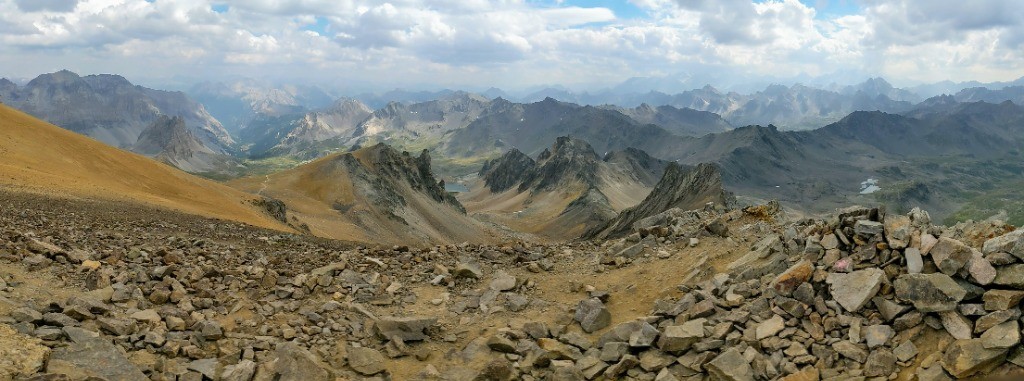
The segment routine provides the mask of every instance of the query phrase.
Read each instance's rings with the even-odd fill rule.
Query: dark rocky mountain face
[[[400,152],[385,144],[381,143],[367,149],[366,153],[363,157],[367,162],[369,169],[379,177],[401,182],[415,190],[428,196],[435,201],[455,208],[464,213],[465,209],[454,197],[445,190],[444,181],[436,178],[431,169],[431,159],[429,153],[425,150],[417,156],[413,156],[406,152]]]
[[[639,204],[623,211],[605,224],[589,230],[583,235],[583,239],[620,237],[633,231],[634,224],[638,221],[675,208],[684,211],[704,208],[707,203],[713,203],[723,207],[734,204],[736,198],[723,188],[722,177],[718,167],[712,164],[700,164],[689,169],[673,163],[668,165],[661,179],[648,196]]]
[[[491,191],[497,193],[505,191],[520,183],[527,173],[535,169],[536,163],[533,159],[516,149],[512,149],[500,157],[485,162],[479,173],[485,184]]]
[[[558,137],[552,147],[541,152],[538,156],[535,170],[524,173],[519,189],[520,192],[530,190],[535,192],[553,189],[561,184],[572,183],[581,183],[589,187],[597,186],[597,169],[600,158],[589,144],[583,140],[566,137]]]
[[[136,143],[142,131],[162,115],[182,116],[189,130],[206,146],[216,152],[228,152],[234,142],[218,121],[208,114],[202,105],[191,100],[182,93],[153,90],[133,85],[122,77],[114,75],[94,75],[83,77],[68,71],[41,75],[29,82],[26,86],[16,89],[6,85],[4,100],[7,104],[64,128],[87,135],[114,146],[129,147]]]
[[[228,155],[219,154],[208,148],[188,130],[184,118],[162,115],[141,133],[137,142],[131,147],[132,151],[145,155],[174,166],[185,171],[207,173],[226,171],[237,162]]]

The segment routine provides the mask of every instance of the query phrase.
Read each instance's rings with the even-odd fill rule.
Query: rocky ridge
[[[643,219],[654,218],[670,210],[683,211],[698,209],[708,204],[715,204],[727,206],[735,203],[735,197],[723,188],[721,173],[715,164],[701,164],[691,168],[686,168],[674,163],[669,163],[662,177],[647,197],[637,205],[623,211],[602,226],[596,226],[583,235],[584,239],[597,238],[620,237],[632,231],[635,225]]]

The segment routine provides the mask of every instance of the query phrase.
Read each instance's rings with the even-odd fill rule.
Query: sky
[[[834,77],[849,82],[879,75],[900,86],[949,80],[1006,81],[1024,77],[1024,6],[1017,0],[425,0],[0,0],[0,77],[27,78],[65,68],[83,74],[118,73],[138,83],[177,83],[247,77],[294,83],[375,88],[488,88],[517,89],[559,84],[571,88],[609,87],[632,77],[688,76],[716,80],[768,80]]]

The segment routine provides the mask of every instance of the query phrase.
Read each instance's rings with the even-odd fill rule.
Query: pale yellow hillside
[[[0,186],[12,189],[71,197],[92,198],[143,203],[207,217],[236,221],[262,227],[283,230],[292,230],[250,204],[254,196],[212,181],[197,177],[142,156],[111,147],[87,137],[62,129],[0,103]]]

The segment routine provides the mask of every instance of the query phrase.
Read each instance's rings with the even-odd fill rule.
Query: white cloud
[[[576,84],[617,82],[631,76],[712,70],[764,76],[814,75],[846,70],[884,75],[897,82],[949,79],[1007,80],[1024,75],[1024,8],[1012,0],[952,1],[866,0],[858,13],[836,17],[828,16],[797,0],[624,0],[646,12],[647,18],[619,19],[611,9],[565,6],[555,0],[542,5],[524,0],[91,0],[0,0],[0,76],[35,76],[44,68],[67,68],[83,72],[118,72],[137,78],[184,75],[213,77],[237,73],[302,78],[354,79],[389,86],[407,84],[433,84],[441,86],[523,86],[546,83]]]

